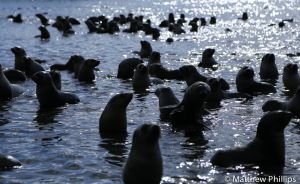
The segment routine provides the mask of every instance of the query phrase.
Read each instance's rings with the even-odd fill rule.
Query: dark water
[[[127,57],[133,57],[132,51],[140,49],[139,41],[143,39],[151,42],[153,49],[161,52],[163,64],[169,68],[176,68],[185,64],[197,64],[204,49],[210,47],[216,49],[215,59],[221,64],[218,70],[213,72],[201,69],[200,71],[215,76],[221,76],[230,82],[231,90],[235,91],[235,77],[240,67],[246,65],[254,67],[257,74],[262,55],[270,52],[275,54],[278,67],[281,73],[284,65],[289,62],[299,63],[299,58],[288,58],[285,54],[299,52],[300,30],[299,18],[300,0],[250,1],[227,0],[221,1],[203,1],[189,0],[167,1],[160,0],[100,1],[88,0],[68,1],[56,0],[34,1],[25,0],[15,1],[1,1],[0,2],[0,62],[5,67],[13,67],[14,57],[9,48],[20,46],[26,49],[28,55],[47,60],[46,68],[55,63],[65,63],[71,55],[79,54],[87,58],[92,58],[101,60],[95,84],[83,84],[73,79],[72,75],[62,71],[63,90],[78,94],[81,100],[80,104],[67,106],[51,112],[38,113],[38,103],[35,93],[35,83],[29,80],[20,85],[27,89],[23,95],[5,104],[0,104],[0,118],[10,122],[0,126],[0,152],[14,156],[24,163],[20,169],[0,173],[0,183],[121,183],[122,168],[130,148],[132,134],[135,128],[143,123],[158,123],[163,131],[160,142],[164,163],[164,172],[163,183],[224,183],[224,176],[258,176],[258,170],[240,169],[229,170],[213,167],[209,161],[213,154],[218,150],[244,145],[254,138],[257,124],[262,114],[261,105],[270,98],[283,99],[281,75],[276,87],[279,93],[273,95],[259,96],[246,103],[239,100],[226,100],[222,103],[223,107],[212,112],[206,119],[212,123],[211,131],[203,132],[207,142],[187,139],[182,132],[173,131],[169,124],[159,121],[158,101],[153,92],[158,86],[151,86],[149,94],[141,95],[135,94],[128,108],[128,129],[129,135],[126,140],[114,141],[100,139],[98,132],[98,119],[109,98],[119,92],[133,91],[130,82],[116,79],[117,68],[120,61]],[[156,25],[167,16],[169,12],[174,12],[178,17],[180,13],[185,13],[187,18],[217,16],[217,25],[200,28],[199,33],[192,33],[176,36],[164,30],[159,41],[155,41],[141,33],[134,35],[122,33],[114,35],[87,34],[87,29],[85,25],[74,26],[75,35],[65,38],[56,29],[49,27],[51,39],[46,43],[32,37],[39,34],[38,27],[40,23],[33,14],[46,12],[52,20],[58,15],[77,17],[82,22],[89,16],[102,14],[110,17],[123,13],[143,14],[146,18],[150,18]],[[285,130],[286,140],[286,165],[283,176],[294,177],[300,183],[300,147],[299,136],[300,130],[298,120],[293,120]],[[164,85],[172,87],[179,99],[183,96],[182,90],[186,87],[184,82],[166,81]],[[24,24],[15,24],[7,20],[5,16],[21,12],[26,20]],[[294,23],[288,23],[281,30],[277,26],[269,27],[269,23],[278,23],[281,19],[295,17]],[[236,19],[244,11],[249,11],[250,21],[242,22]],[[175,38],[175,42],[170,45],[165,43],[165,39],[171,36]],[[232,32],[226,33],[224,28],[231,28]]]

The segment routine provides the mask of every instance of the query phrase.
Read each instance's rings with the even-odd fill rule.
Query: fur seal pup
[[[121,61],[121,62],[118,67],[118,69],[117,78],[124,79],[128,79],[133,77],[134,73],[134,71],[137,65],[143,63],[143,61],[141,59],[137,58],[128,58]]]
[[[0,64],[0,96],[0,100],[8,100],[12,98],[16,97],[20,95],[24,92],[24,89],[20,86],[15,84],[11,84],[6,77],[3,72],[2,65]]]
[[[27,57],[25,56],[27,55],[25,50],[22,48],[18,47],[15,47],[11,48],[12,53],[16,56],[15,57],[14,68],[17,70],[24,71],[23,57]]]
[[[127,122],[126,109],[128,105],[131,101],[133,97],[133,93],[121,93],[112,97],[107,104],[100,117],[99,122],[99,132],[101,136],[109,135],[118,136],[127,135]]]
[[[217,105],[218,106],[223,99],[240,98],[244,98],[248,99],[253,97],[247,94],[239,93],[234,93],[222,90],[221,86],[221,82],[219,78],[209,78],[207,82],[211,89],[211,91],[209,95],[206,100],[207,104],[206,105],[210,104],[209,105],[213,106]]]
[[[261,168],[268,167],[284,167],[285,163],[285,145],[284,130],[292,118],[292,114],[290,112],[280,111],[273,111],[265,114],[260,120],[257,127],[257,130],[255,139],[244,147],[228,150],[222,151],[218,151],[211,159],[211,163],[218,166],[225,167],[234,166],[242,164],[250,164],[257,165]]]
[[[279,75],[277,67],[275,63],[275,58],[274,54],[267,54],[265,55],[264,55],[261,61],[260,70],[259,74],[261,79],[268,80],[274,80],[278,79],[278,75]]]
[[[75,70],[75,78],[79,78],[77,79],[81,82],[91,82],[96,79],[95,78],[94,68],[100,64],[100,61],[93,59],[88,59],[82,62],[77,70]]]
[[[29,57],[23,57],[24,70],[26,75],[26,76],[31,77],[36,73],[40,71],[45,71],[45,69],[38,63]]]
[[[13,157],[9,155],[6,155],[0,154],[0,170],[8,170],[22,165],[20,161]]]
[[[181,67],[180,66],[179,70],[185,81],[188,86],[192,85],[194,83],[199,81],[206,82],[213,77],[207,77],[200,74],[197,70],[195,66],[191,65],[185,65]],[[229,84],[228,83],[225,79],[221,78],[220,77],[221,86],[222,90],[229,90],[230,88]]]
[[[180,104],[176,107],[174,109],[170,114],[169,117],[173,126],[180,128],[188,128],[192,127],[195,129],[202,131],[202,130],[206,130],[208,126],[203,122],[202,115],[207,112],[204,108],[204,103],[209,95],[211,90],[208,84],[207,84],[203,82],[195,82],[195,83],[188,87],[185,92],[183,99]]]
[[[153,64],[152,63],[149,67],[149,74],[154,77],[161,78],[159,79],[178,80],[183,80],[183,77],[179,69],[173,70],[168,69],[163,67],[161,64],[157,63]]]
[[[294,93],[300,84],[300,76],[298,72],[298,65],[296,64],[290,63],[284,66],[282,80],[284,85],[290,92]]]
[[[210,24],[216,24],[216,17],[214,16],[213,15],[210,19]]]
[[[160,118],[163,120],[168,118],[170,113],[172,109],[170,108],[165,108],[163,107],[170,106],[177,106],[180,102],[174,94],[171,88],[169,87],[162,87],[155,90],[155,94],[158,98],[159,102]]]
[[[53,82],[53,80],[51,76],[48,72],[37,72],[32,76],[32,80],[37,84],[36,87],[36,93],[40,106],[41,109],[48,108],[53,108],[65,105],[66,104],[75,104],[79,102],[81,102],[80,101],[77,95],[65,92],[59,91],[55,86]]]
[[[248,13],[247,12],[243,12],[242,17],[241,18],[237,18],[244,21],[248,20]]]
[[[159,52],[153,51],[150,57],[149,56],[148,67],[150,66],[150,65],[159,63],[160,65],[161,61],[161,56]]]
[[[4,74],[9,81],[9,82],[13,83],[18,82],[22,82],[26,81],[26,77],[24,73],[19,70],[12,69],[8,69],[8,70],[3,71]]]
[[[132,140],[132,144],[130,152],[127,160],[123,170],[123,180],[125,184],[159,184],[161,180],[163,173],[163,162],[160,150],[159,143],[160,133],[160,129],[158,125],[144,124],[137,128],[134,132]]]
[[[79,63],[85,60],[84,57],[83,57],[79,55],[74,55],[70,57],[66,64],[55,64],[50,67],[51,70],[56,70],[60,71],[63,70],[67,70],[71,72],[75,72],[75,70],[76,66],[75,68],[76,63]]]
[[[11,20],[15,23],[22,23],[23,21],[22,16],[20,13],[15,16],[13,15],[10,15],[6,18],[11,19],[13,19]]]
[[[132,81],[132,85],[134,90],[137,91],[145,91],[151,84],[148,68],[143,64],[138,64],[140,65],[137,65],[136,69],[135,69]]]
[[[292,98],[285,102],[283,102],[275,100],[270,100],[265,103],[262,107],[263,112],[270,111],[282,110],[291,112],[294,115],[298,117],[300,117],[300,88],[299,86]]]
[[[258,82],[254,80],[254,76],[255,76],[253,68],[248,66],[243,66],[239,71],[236,77],[236,81],[237,91],[241,93],[246,93],[252,95],[267,94],[272,93],[276,93],[276,88],[272,85],[266,82]]]
[[[37,29],[39,29],[41,33],[41,35],[38,35],[34,37],[36,38],[40,38],[42,40],[48,40],[50,38],[50,34],[48,30],[45,28],[47,27],[41,26]]]
[[[38,18],[43,26],[47,26],[50,25],[49,22],[49,20],[42,14],[36,14],[35,16]]]
[[[213,57],[214,52],[215,54],[215,49],[207,48],[209,49],[205,49],[202,54],[202,60],[198,65],[199,67],[208,68],[212,68],[216,67],[217,63],[218,64]]]
[[[136,54],[140,55],[141,58],[149,58],[151,56],[152,52],[153,52],[152,47],[150,43],[146,41],[140,41],[141,46],[141,50],[139,52],[137,51],[133,52]]]

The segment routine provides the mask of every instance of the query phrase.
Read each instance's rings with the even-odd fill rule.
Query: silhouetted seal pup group
[[[173,127],[185,130],[194,136],[205,130],[209,130],[209,126],[203,117],[210,112],[206,108],[211,104],[219,104],[223,99],[238,98],[250,99],[254,95],[276,93],[275,83],[278,78],[279,74],[275,61],[275,55],[271,53],[264,55],[261,61],[259,75],[264,82],[256,81],[254,69],[250,66],[245,66],[241,68],[236,77],[236,84],[237,92],[229,92],[230,85],[223,77],[213,77],[200,74],[200,70],[210,71],[219,65],[214,58],[215,49],[208,48],[203,51],[199,70],[193,65],[186,65],[173,69],[166,68],[161,59],[161,53],[153,50],[150,41],[142,40],[140,51],[133,52],[141,58],[126,58],[119,65],[118,72],[116,77],[131,82],[133,90],[137,93],[147,91],[153,81],[161,81],[157,79],[151,81],[150,76],[165,80],[182,80],[186,82],[187,86],[184,93],[183,99],[179,101],[169,86],[157,87],[154,93],[159,100],[160,119],[170,123]],[[283,167],[285,155],[284,134],[283,130],[293,116],[299,117],[300,113],[299,101],[300,89],[300,80],[297,64],[289,63],[284,67],[282,79],[283,84],[294,96],[285,102],[274,100],[269,100],[262,107],[263,111],[269,111],[261,119],[258,125],[255,139],[245,147],[224,151],[218,151],[211,159],[212,164],[225,167],[243,164],[252,164],[260,166]],[[0,98],[5,101],[21,95],[24,91],[22,87],[13,83],[32,79],[36,84],[36,95],[41,109],[55,108],[69,104],[75,104],[80,102],[79,97],[73,93],[62,92],[62,80],[59,71],[64,70],[74,73],[74,77],[81,82],[93,82],[96,78],[94,70],[101,63],[97,59],[87,59],[79,55],[74,55],[64,64],[55,64],[50,67],[50,71],[47,70],[43,61],[28,56],[23,48],[15,47],[11,49],[15,57],[14,69],[3,70],[0,64]],[[125,183],[160,183],[163,173],[163,164],[159,146],[160,129],[158,125],[146,124],[140,126],[134,131],[131,149],[123,171],[123,179]],[[145,20],[143,15],[136,16],[130,13],[126,16],[121,15],[110,18],[102,15],[90,17],[84,21],[90,33],[109,34],[120,32],[120,25],[128,25],[121,32],[134,34],[142,31],[147,35],[152,35],[152,39],[159,40],[161,30],[154,26],[150,19]],[[134,97],[134,93],[118,93],[111,98],[104,109],[99,120],[99,132],[102,138],[111,137],[127,136],[127,107]],[[81,24],[77,19],[70,17],[57,16],[55,20],[50,20],[43,14],[35,14],[42,24],[39,28],[41,35],[37,36],[42,40],[50,40],[49,22],[55,21],[52,25],[65,36],[71,35],[75,33],[72,26]],[[187,21],[183,13],[178,20],[171,12],[167,19],[162,21],[158,27],[165,29],[173,34],[183,34],[187,32],[184,25]],[[210,20],[204,17],[195,17],[189,21],[190,32],[197,32],[209,24],[216,24],[216,16],[211,16]],[[19,161],[10,156],[0,155],[0,169],[7,169],[22,165]],[[17,23],[23,23],[22,17],[20,13],[16,16],[11,15],[8,18]],[[239,19],[245,21],[249,20],[248,13],[244,12]],[[286,22],[294,22],[288,19],[280,21],[278,26],[283,27]],[[174,41],[173,37],[165,40],[169,43]],[[153,93],[150,89],[148,93]]]

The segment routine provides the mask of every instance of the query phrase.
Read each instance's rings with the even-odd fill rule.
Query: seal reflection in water
[[[132,142],[132,146],[126,163],[123,172],[123,180],[125,184],[159,184],[161,180],[163,173],[163,162],[161,154],[159,145],[160,129],[158,125],[147,124],[143,124],[137,128],[134,132]]]
[[[258,124],[256,136],[254,140],[244,147],[228,150],[223,151],[219,151],[212,157],[211,161],[213,165],[224,167],[234,166],[242,164],[248,164],[257,165],[261,168],[280,168],[284,167],[285,163],[285,145],[284,130],[292,118],[292,114],[290,112],[280,111],[273,111],[265,114],[261,119]]]

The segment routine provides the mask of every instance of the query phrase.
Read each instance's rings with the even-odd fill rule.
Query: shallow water
[[[220,1],[207,0],[203,1],[188,0],[168,1],[159,0],[103,1],[88,0],[76,1],[49,0],[41,1],[28,0],[16,1],[4,1],[0,2],[0,47],[1,65],[9,68],[13,66],[14,57],[9,48],[17,46],[24,47],[29,56],[47,60],[46,68],[55,63],[65,63],[71,55],[79,54],[87,58],[92,58],[101,60],[95,84],[82,84],[75,80],[71,74],[62,71],[63,90],[78,94],[81,100],[80,104],[67,106],[45,113],[38,113],[39,106],[35,93],[35,83],[29,80],[20,85],[27,89],[23,95],[7,103],[0,104],[0,118],[10,122],[0,126],[0,153],[11,154],[23,162],[22,168],[0,173],[0,183],[121,183],[122,166],[125,161],[131,145],[132,134],[135,128],[144,123],[158,123],[162,130],[160,144],[164,162],[164,175],[162,183],[223,183],[225,176],[258,176],[258,171],[254,169],[225,169],[213,167],[209,161],[213,154],[218,150],[244,145],[254,138],[257,124],[263,113],[260,106],[270,98],[285,99],[280,75],[277,85],[278,94],[258,96],[247,102],[233,99],[222,101],[222,108],[214,110],[206,119],[212,123],[211,131],[204,132],[204,136],[207,141],[191,140],[185,137],[183,133],[174,131],[168,123],[159,120],[158,100],[153,92],[159,86],[152,86],[147,94],[135,94],[127,112],[129,137],[119,142],[101,139],[98,133],[98,119],[110,97],[119,92],[132,91],[131,82],[116,79],[117,68],[120,61],[127,57],[133,57],[132,51],[140,49],[139,40],[146,40],[151,42],[153,49],[161,52],[163,64],[169,68],[176,68],[185,64],[197,64],[204,49],[210,47],[216,49],[215,58],[220,64],[218,71],[198,70],[214,76],[221,76],[231,83],[231,91],[235,91],[235,77],[240,67],[246,65],[254,67],[257,75],[262,56],[270,52],[275,54],[277,66],[281,74],[284,65],[289,62],[299,63],[299,57],[289,58],[285,54],[299,51],[299,18],[300,4],[299,0],[251,1],[226,0]],[[196,16],[208,18],[214,14],[217,18],[217,25],[202,27],[197,34],[188,32],[183,35],[174,35],[164,30],[159,40],[155,41],[141,33],[135,35],[120,33],[113,35],[88,34],[85,24],[73,27],[77,34],[66,38],[50,26],[51,41],[43,42],[32,37],[39,34],[38,28],[40,24],[33,14],[47,12],[52,21],[57,15],[77,17],[82,22],[89,16],[102,14],[111,17],[121,13],[126,14],[130,12],[150,18],[156,26],[173,11],[178,19],[180,13],[185,13],[188,20]],[[293,120],[285,130],[286,140],[286,165],[284,169],[284,176],[293,177],[300,183],[299,136],[300,132],[298,120]],[[165,86],[171,86],[180,100],[186,86],[184,82],[165,81]],[[5,19],[8,14],[22,13],[25,20],[24,24],[15,24]],[[269,27],[269,23],[277,23],[284,18],[295,18],[294,23],[288,23],[281,29],[277,26]],[[248,11],[250,20],[245,23],[236,19],[244,11]],[[176,40],[173,44],[166,44],[165,39],[171,36]],[[232,32],[226,33],[224,28],[231,28]]]

